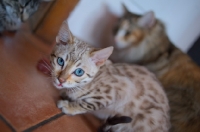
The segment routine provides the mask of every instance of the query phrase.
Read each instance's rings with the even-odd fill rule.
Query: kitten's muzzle
[[[62,78],[58,78],[58,79],[60,83],[61,84],[65,82],[66,81]]]

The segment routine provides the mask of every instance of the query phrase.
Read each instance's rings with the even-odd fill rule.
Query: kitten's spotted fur
[[[151,71],[155,73],[161,82],[163,84],[169,100],[170,107],[171,121],[172,127],[170,131],[177,132],[199,132],[200,128],[200,69],[187,55],[182,52],[171,43],[166,34],[165,29],[163,23],[155,18],[153,12],[148,12],[142,16],[134,14],[129,12],[125,8],[126,12],[124,15],[119,21],[117,28],[115,31],[115,37],[116,43],[114,52],[112,58],[114,62],[120,62],[135,63],[143,65],[147,67]]]
[[[18,29],[23,21],[27,20],[38,8],[40,2],[43,1],[49,1],[47,0],[0,0],[0,33],[4,31],[4,30],[8,30],[13,31]]]
[[[111,47],[97,50],[88,46],[89,45],[73,36],[69,30],[66,22],[64,22],[57,38],[57,44],[55,47],[51,56],[52,72],[53,81],[56,88],[65,90],[67,96],[67,100],[60,100],[57,105],[65,113],[70,115],[83,114],[81,113],[91,112],[101,119],[105,120],[116,115],[130,116],[132,119],[131,123],[119,124],[111,126],[110,130],[116,132],[138,132],[142,131],[147,132],[167,132],[170,126],[168,112],[169,110],[168,101],[162,87],[153,74],[143,67],[124,64],[113,64],[107,61],[108,57],[111,55],[113,48]],[[80,68],[85,71],[80,71]]]

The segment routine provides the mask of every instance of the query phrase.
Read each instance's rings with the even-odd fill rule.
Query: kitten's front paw
[[[57,106],[58,108],[62,108],[68,106],[68,103],[70,103],[66,100],[60,100],[57,102]]]
[[[69,106],[69,102],[66,100],[59,100],[57,103],[57,107],[61,109],[62,112],[68,115],[74,115],[72,110],[71,110]]]

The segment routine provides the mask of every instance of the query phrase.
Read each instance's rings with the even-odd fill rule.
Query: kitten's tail
[[[115,116],[113,117],[109,117],[103,125],[99,128],[97,132],[111,132],[111,130],[110,130],[113,125],[115,125],[123,123],[130,123],[132,120],[132,118],[127,116]]]

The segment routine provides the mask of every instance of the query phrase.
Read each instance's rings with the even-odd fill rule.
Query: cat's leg
[[[57,104],[57,107],[61,109],[63,113],[70,115],[73,115],[85,113],[88,111],[90,110],[88,108],[87,110],[84,106],[83,108],[83,102],[75,101],[71,102],[67,100],[59,100]]]
[[[63,110],[61,111],[66,114],[73,115],[85,113],[91,111],[93,111],[98,110],[107,106],[111,104],[112,102],[113,104],[113,100],[105,98],[100,98],[102,99],[92,97],[91,98],[87,98],[73,101],[63,100],[59,100],[57,104],[57,107]]]

